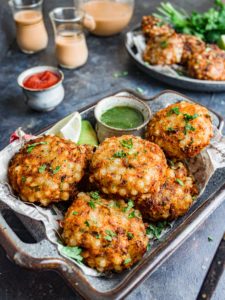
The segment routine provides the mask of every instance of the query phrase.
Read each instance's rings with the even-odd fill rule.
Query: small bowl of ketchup
[[[64,77],[63,73],[58,69],[54,67],[48,66],[37,66],[39,67],[34,67],[26,70],[19,75],[17,80],[18,84],[23,90],[25,97],[25,101],[28,106],[33,109],[39,111],[50,111],[52,110],[63,101],[64,95],[64,88],[62,84]]]

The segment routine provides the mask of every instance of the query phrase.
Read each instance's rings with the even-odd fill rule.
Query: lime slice
[[[220,48],[224,50],[225,50],[225,35],[221,35],[217,43]]]
[[[50,134],[56,135],[63,138],[70,140],[76,143],[78,142],[80,136],[81,130],[81,117],[79,113],[77,112],[75,112],[63,119],[57,123],[50,129],[45,133]]]
[[[89,145],[96,146],[98,145],[98,141],[95,130],[93,128],[90,122],[86,120],[82,120],[82,127],[80,137],[78,143],[79,144],[85,144]]]

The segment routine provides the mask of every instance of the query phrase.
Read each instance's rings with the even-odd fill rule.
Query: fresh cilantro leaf
[[[125,265],[130,263],[132,260],[131,258],[128,258],[124,260],[124,263]]]
[[[97,200],[100,198],[99,192],[97,191],[93,191],[95,192],[90,192],[89,194],[92,199]]]
[[[40,172],[38,173],[44,173],[45,170],[47,166],[45,165],[47,164],[43,164],[43,165],[39,167],[38,171]]]
[[[209,236],[208,237],[208,241],[211,242],[213,241],[213,238]]]
[[[174,131],[174,128],[170,127],[169,128],[168,126],[167,131],[172,132]]]
[[[133,141],[131,137],[130,139],[126,140],[124,140],[120,141],[120,144],[124,147],[130,149],[134,148],[133,147]]]
[[[132,239],[134,237],[133,233],[129,232],[127,232],[127,235],[128,239]]]
[[[53,170],[53,174],[55,174],[59,171],[61,167],[60,166],[56,166],[55,170]]]
[[[180,113],[179,107],[174,107],[172,108],[168,111],[167,116],[169,116],[173,114],[179,115]]]
[[[184,115],[184,120],[188,122],[189,121],[196,119],[199,115],[195,113],[196,114],[192,115],[186,113],[182,115]]]
[[[165,39],[165,41],[162,41],[160,44],[161,48],[165,49],[166,48],[168,47],[168,43]]]
[[[26,177],[24,176],[23,175],[21,179],[24,184],[26,181]]]
[[[131,200],[129,200],[126,207],[124,209],[123,207],[123,212],[127,212],[132,208],[134,207],[134,202]]]
[[[146,230],[146,234],[149,236],[151,237],[149,238],[154,238],[159,239],[161,235],[163,230],[168,226],[168,224],[165,220],[164,222],[159,222],[156,224],[149,224],[149,225]]]
[[[78,215],[79,213],[75,211],[74,212],[73,210],[72,215]]]
[[[91,199],[88,203],[89,206],[93,209],[97,208],[96,207],[95,202],[92,200]]]
[[[80,255],[82,251],[82,249],[78,247],[62,246],[60,248],[60,253],[68,257],[73,259],[79,263],[83,260],[83,257]]]
[[[127,156],[127,155],[123,150],[121,151],[115,152],[113,155],[114,158],[123,158]]]
[[[110,230],[105,230],[105,233],[110,236],[113,237],[117,236],[118,235],[114,232]]]
[[[136,217],[136,215],[135,210],[131,212],[128,216],[128,218],[132,218]]]
[[[187,123],[186,125],[185,123],[184,132],[185,136],[188,132],[189,131],[195,131],[195,129],[191,124]]]
[[[112,237],[108,235],[106,235],[105,238],[105,240],[110,241],[112,241]]]
[[[44,145],[48,143],[46,142],[37,142],[39,143],[29,144],[27,148],[27,153],[31,153],[34,148],[35,147],[39,145]]]
[[[99,234],[97,234],[95,235],[96,239],[100,239],[101,237],[101,235]]]
[[[177,178],[176,179],[175,181],[179,184],[179,185],[184,186],[184,182],[181,180]]]
[[[87,220],[83,223],[88,227],[90,227],[90,224],[88,220]]]

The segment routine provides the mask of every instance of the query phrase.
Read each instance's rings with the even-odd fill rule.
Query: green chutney
[[[143,114],[138,110],[134,108],[127,106],[117,106],[108,110],[104,113],[103,113],[101,117],[101,121],[105,124],[111,127],[121,129],[130,129],[135,128],[143,124],[144,120]]]

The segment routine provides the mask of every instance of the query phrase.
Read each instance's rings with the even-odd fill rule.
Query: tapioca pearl
[[[111,165],[110,167],[109,165],[108,171],[112,173],[117,171],[117,166],[113,165]]]
[[[107,188],[103,187],[102,189],[103,193],[108,194],[109,192]]]
[[[107,260],[106,259],[102,257],[98,257],[97,259],[96,257],[96,262],[99,266],[100,267],[105,268],[107,264]]]
[[[110,192],[114,194],[117,192],[117,188],[115,186],[111,186],[113,187],[110,187]]]
[[[137,185],[139,189],[143,189],[145,185],[144,181],[139,180],[136,185]]]
[[[69,183],[65,182],[63,182],[62,184],[61,182],[60,188],[61,186],[61,190],[68,190],[69,188]]]
[[[142,156],[139,158],[139,163],[141,163],[142,165],[142,163],[146,162],[146,157]]]
[[[149,192],[149,187],[147,186],[145,186],[143,190],[144,194],[145,193]]]
[[[81,164],[73,164],[74,166],[74,170],[78,172],[81,172],[82,171],[82,167]]]
[[[63,200],[68,200],[69,198],[69,193],[67,192],[64,192],[60,193],[60,198]]]
[[[121,180],[121,175],[117,174],[119,175],[115,175],[113,178],[114,185],[115,184],[119,184]]]
[[[81,180],[82,177],[80,173],[76,173],[75,175],[74,173],[74,178],[77,182]]]
[[[107,170],[105,169],[101,169],[100,171],[100,175],[103,176],[105,176],[107,174]]]
[[[70,184],[74,182],[75,180],[73,176],[69,176],[71,177],[67,177],[66,176],[65,181]]]
[[[118,168],[118,172],[120,175],[124,175],[126,172],[126,168],[120,168],[119,170]]]
[[[53,191],[47,190],[43,193],[47,196],[50,196],[52,192]]]
[[[149,183],[151,179],[151,176],[148,172],[145,176],[144,174],[144,179],[146,183]]]
[[[123,259],[119,256],[115,256],[112,261],[113,261],[114,265],[121,265],[121,264],[123,261]]]
[[[127,192],[126,193],[126,189],[119,189],[119,195],[123,197],[124,196],[126,196]]]
[[[117,158],[117,159],[114,160],[114,165],[120,166],[121,164],[121,160]]]
[[[134,189],[131,190],[131,195],[136,196],[138,193],[138,191]]]

